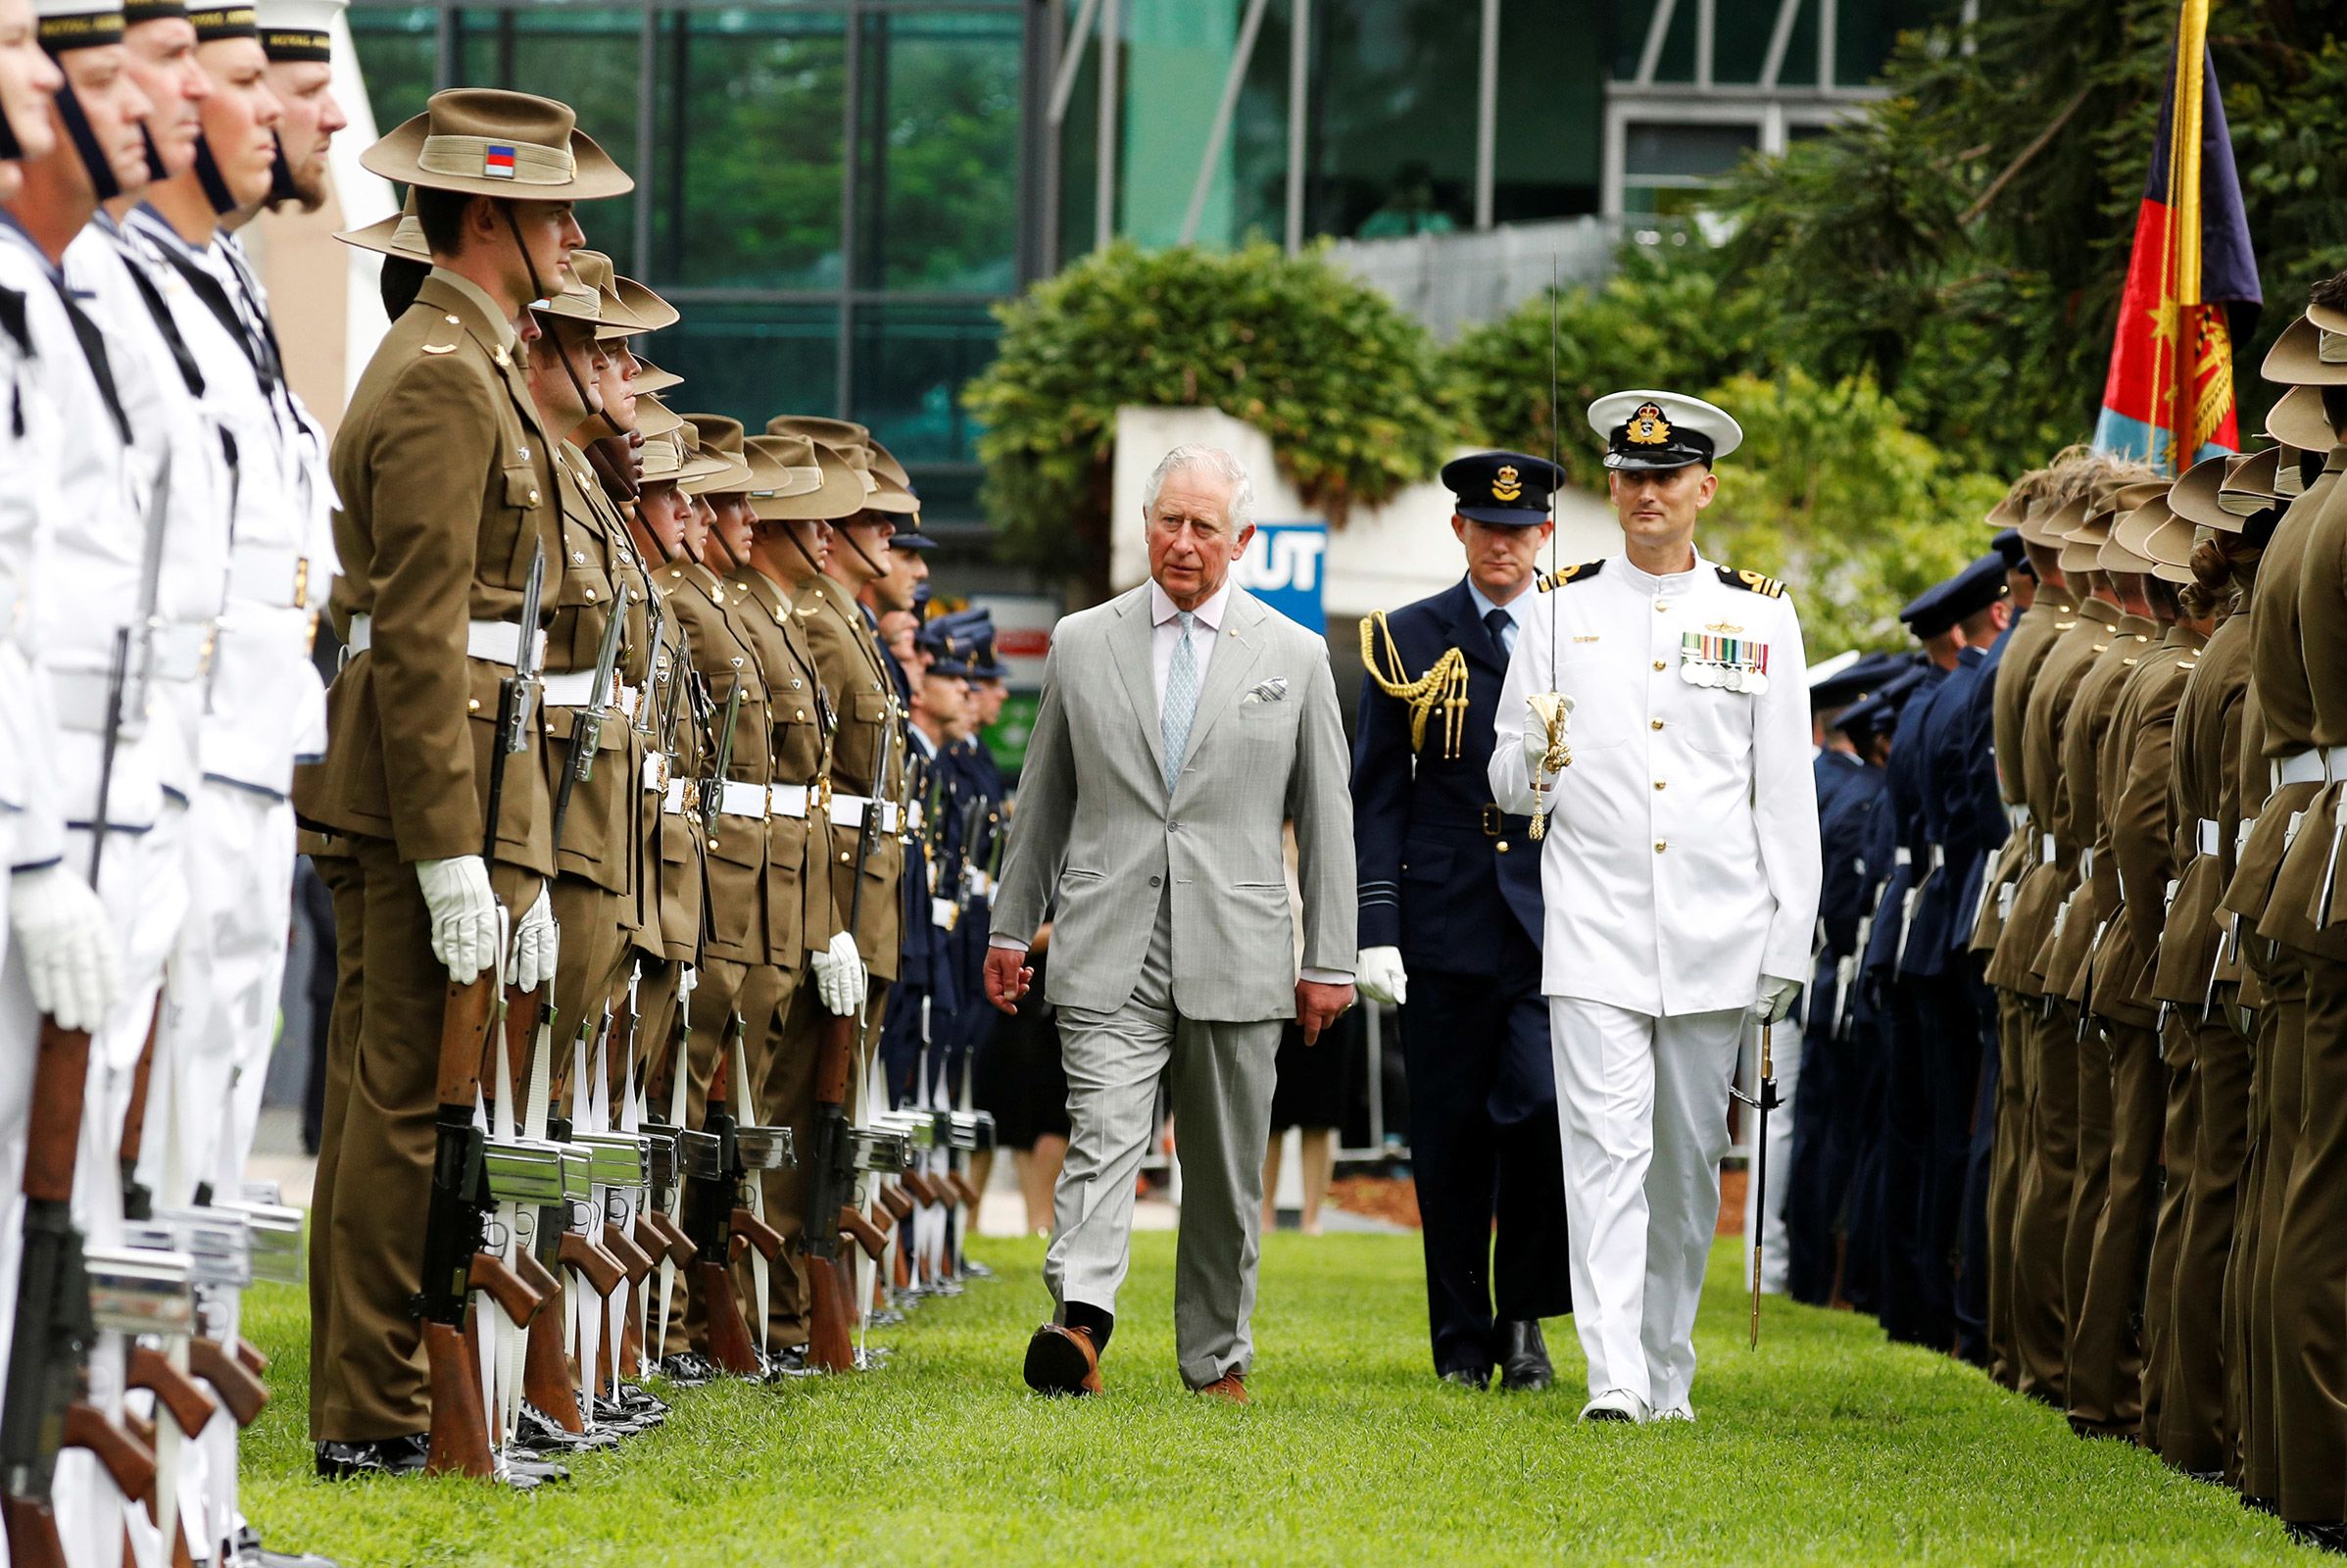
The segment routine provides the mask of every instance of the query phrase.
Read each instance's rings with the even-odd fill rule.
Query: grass
[[[245,1504],[272,1545],[320,1549],[346,1564],[532,1564],[1014,1563],[1821,1562],[2250,1562],[2295,1555],[2278,1526],[2130,1448],[2074,1439],[2056,1413],[1995,1389],[1976,1371],[1923,1351],[1886,1346],[1869,1319],[1770,1302],[1762,1350],[1746,1353],[1733,1241],[1716,1252],[1699,1331],[1696,1427],[1579,1426],[1581,1357],[1568,1325],[1549,1326],[1561,1386],[1545,1396],[1475,1396],[1436,1386],[1428,1366],[1419,1247],[1413,1237],[1277,1235],[1266,1240],[1251,1409],[1231,1408],[1187,1395],[1172,1366],[1171,1236],[1140,1235],[1101,1401],[1031,1398],[1017,1377],[1023,1339],[1043,1313],[1039,1242],[981,1243],[999,1276],[891,1331],[895,1360],[876,1375],[769,1389],[737,1385],[682,1392],[663,1429],[577,1465],[571,1488],[521,1497],[456,1480],[329,1486],[310,1480],[303,1419],[304,1307],[296,1291],[257,1292],[246,1324],[272,1356],[275,1398],[247,1444]]]

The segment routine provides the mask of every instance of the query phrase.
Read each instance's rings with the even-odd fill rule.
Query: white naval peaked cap
[[[124,25],[123,7],[120,0],[33,0],[37,38],[42,48],[53,55],[75,49],[121,43]]]
[[[347,0],[255,0],[260,36],[267,54],[271,62],[330,62],[332,29],[347,6]]]
[[[1606,468],[1630,471],[1665,470],[1725,458],[1738,448],[1744,435],[1738,422],[1725,411],[1701,399],[1654,389],[1636,389],[1603,396],[1589,405],[1586,416],[1592,430],[1607,443]]]
[[[1849,650],[1808,666],[1808,687],[1815,688],[1838,676],[1858,662],[1863,656],[1858,650]]]

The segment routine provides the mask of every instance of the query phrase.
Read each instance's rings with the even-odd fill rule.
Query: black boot
[[[1553,1384],[1553,1371],[1546,1350],[1540,1324],[1537,1320],[1503,1321],[1495,1325],[1500,1345],[1500,1389],[1509,1392],[1528,1392],[1545,1390]]]
[[[430,1450],[427,1433],[387,1439],[345,1442],[331,1441],[315,1444],[316,1473],[324,1480],[342,1480],[372,1476],[403,1476],[422,1473]]]

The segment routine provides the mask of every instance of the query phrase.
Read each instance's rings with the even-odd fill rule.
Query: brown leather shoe
[[[1048,1323],[1038,1329],[1029,1343],[1023,1375],[1028,1386],[1037,1392],[1048,1395],[1100,1395],[1104,1389],[1099,1371],[1099,1352],[1088,1330]]]
[[[1232,1403],[1244,1405],[1250,1402],[1242,1374],[1232,1370],[1214,1382],[1196,1391],[1199,1395],[1217,1397]]]

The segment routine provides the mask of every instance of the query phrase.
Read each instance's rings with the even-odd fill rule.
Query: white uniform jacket
[[[118,632],[138,620],[147,531],[143,509],[152,475],[141,471],[116,418],[128,419],[121,383],[144,374],[129,346],[114,339],[92,314],[94,299],[75,301],[117,390],[111,405],[97,380],[63,297],[64,279],[21,228],[0,213],[0,285],[24,294],[31,351],[24,365],[30,392],[52,410],[57,440],[48,457],[57,518],[28,600],[30,644],[48,671],[58,743],[51,764],[57,806],[69,826],[92,822],[103,757],[107,694]],[[147,723],[151,675],[146,639],[134,636],[106,818],[114,828],[137,832],[153,825],[161,808],[163,784],[187,772],[183,739],[176,723]]]
[[[1521,627],[1498,707],[1489,778],[1501,810],[1527,813],[1540,805],[1521,741],[1531,694],[1556,691],[1573,698],[1569,764],[1549,785],[1542,870],[1545,928],[1542,991],[1661,1017],[1749,1007],[1763,974],[1798,980],[1809,973],[1821,866],[1803,646],[1796,612],[1779,584],[1698,559],[1692,571],[1656,577],[1618,556],[1558,574],[1566,580],[1537,595]]]

